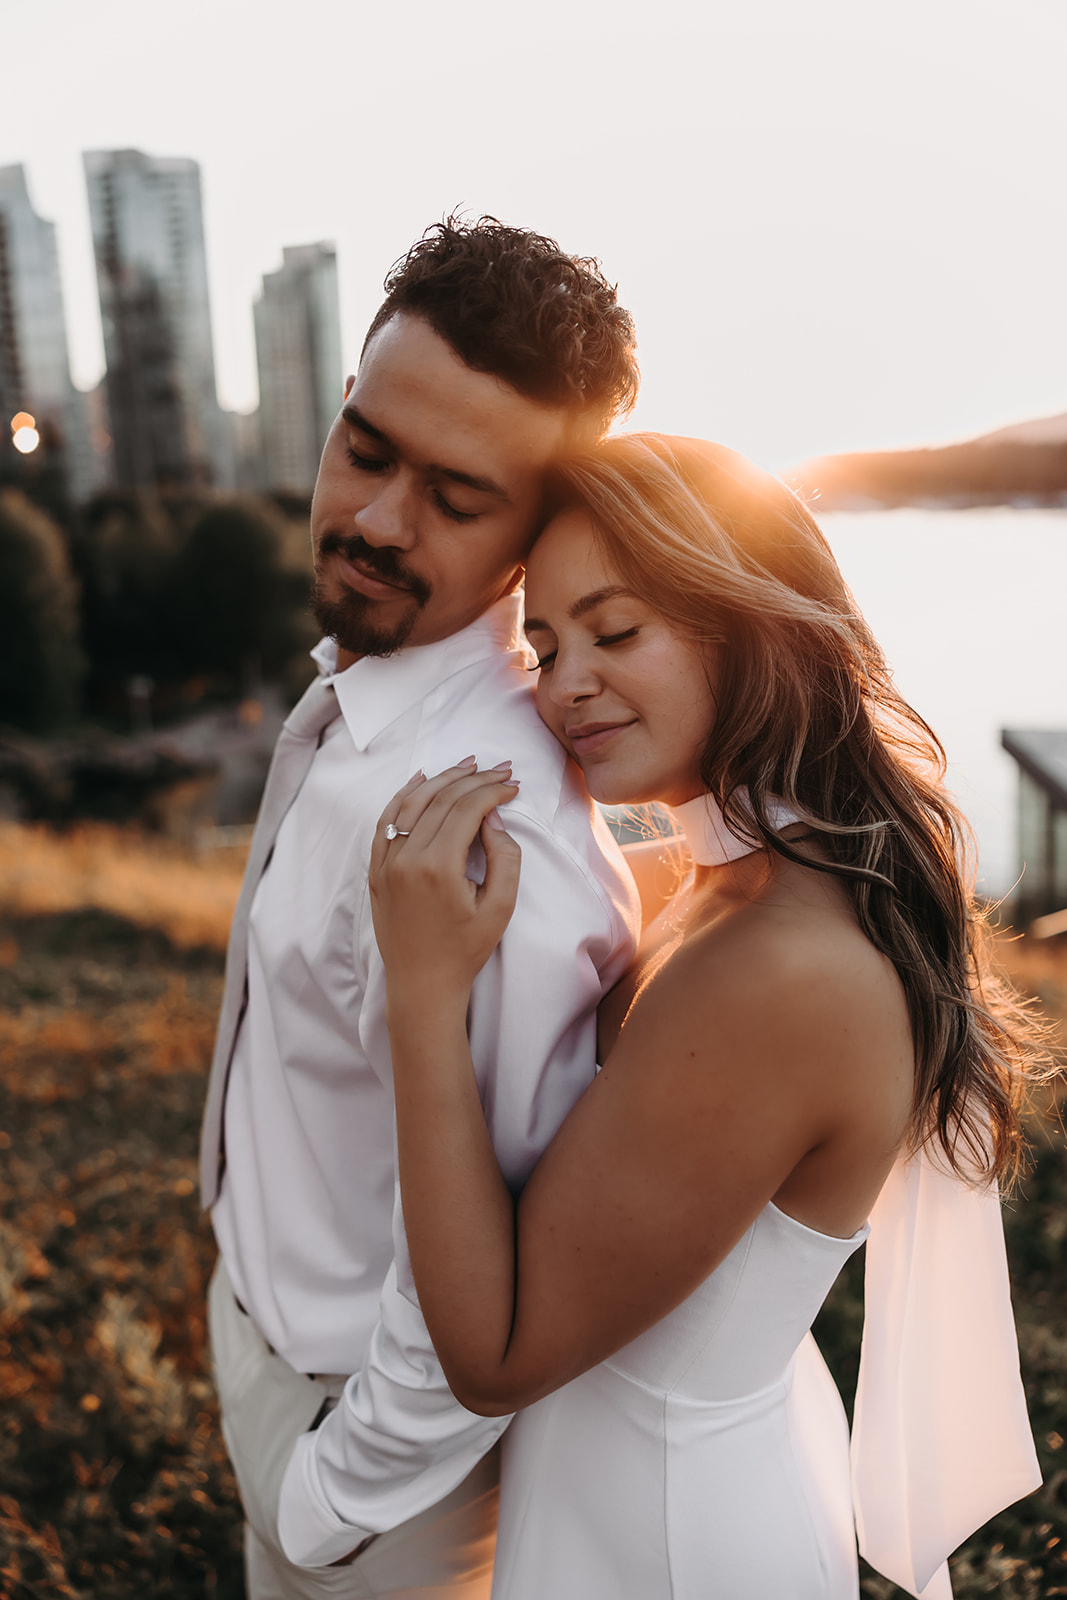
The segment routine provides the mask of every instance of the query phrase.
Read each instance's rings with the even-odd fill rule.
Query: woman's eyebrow
[[[603,602],[620,596],[633,598],[633,593],[623,585],[609,585],[588,593],[573,603],[569,610],[569,615],[572,620],[576,620],[594,609]]]
[[[568,613],[571,620],[576,620],[593,610],[604,601],[619,597],[634,598],[633,592],[622,585],[610,585],[590,592],[576,600],[570,607]],[[528,633],[532,631],[551,631],[550,624],[538,618],[526,617],[523,629]]]

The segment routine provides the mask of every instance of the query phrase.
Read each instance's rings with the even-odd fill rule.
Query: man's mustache
[[[431,586],[407,567],[395,549],[391,547],[373,547],[359,535],[347,536],[332,532],[324,535],[318,547],[319,558],[336,553],[353,563],[358,563],[386,582],[407,589],[420,606],[426,604],[432,593]]]

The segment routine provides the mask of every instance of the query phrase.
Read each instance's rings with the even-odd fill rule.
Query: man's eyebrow
[[[342,409],[342,417],[347,425],[358,429],[384,445],[391,447],[391,442],[386,434],[370,422],[353,403],[349,402]]]
[[[427,469],[428,472],[477,491],[489,494],[510,504],[510,497],[505,489],[493,480],[487,477],[473,475],[447,466],[431,463]]]
[[[604,601],[619,597],[634,598],[633,591],[622,585],[609,585],[588,593],[581,597],[570,606],[568,614],[572,620],[576,620],[593,610]],[[527,633],[534,631],[551,631],[549,624],[539,618],[527,617],[524,623],[524,628]]]
[[[490,478],[467,473],[461,470],[432,462],[426,470],[430,473],[482,493],[489,494],[510,504],[510,496],[503,487]],[[393,442],[385,432],[369,421],[356,405],[350,402],[342,408],[342,418],[348,426],[356,428],[390,450],[395,448]]]

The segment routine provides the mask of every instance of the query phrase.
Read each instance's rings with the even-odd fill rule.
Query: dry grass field
[[[149,1595],[240,1600],[239,1508],[218,1431],[206,1357],[203,1301],[214,1245],[197,1207],[195,1154],[202,1095],[221,987],[224,943],[242,866],[238,851],[197,857],[150,838],[94,826],[59,837],[40,829],[3,824],[0,828],[0,1393],[0,1600],[144,1600]],[[1067,1594],[1067,1292],[1061,1263],[1067,1227],[1067,1157],[1052,1115],[1035,1119],[1036,1167],[1007,1216],[1024,1373],[1046,1482],[1042,1491],[1000,1517],[959,1552],[953,1569],[957,1598],[993,1594],[1024,1600]],[[852,1388],[862,1314],[859,1272],[855,1266],[839,1283],[819,1322],[820,1338],[845,1394]],[[1051,1014],[1067,1019],[1067,954],[1018,940],[1003,943],[1005,959]],[[888,1600],[899,1592],[867,1572],[863,1595]]]
[[[34,916],[93,910],[112,914],[141,928],[158,930],[178,949],[206,948],[224,951],[244,864],[243,850],[213,850],[200,856],[160,837],[89,822],[60,835],[45,827],[0,823],[0,913],[9,916]]]

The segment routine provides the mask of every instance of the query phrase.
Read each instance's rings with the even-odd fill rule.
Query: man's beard
[[[318,624],[324,633],[335,638],[338,646],[356,656],[386,657],[400,650],[412,632],[420,611],[432,594],[431,586],[406,568],[397,552],[390,547],[374,548],[358,535],[348,538],[335,533],[325,535],[318,548],[316,562],[318,569],[311,599],[311,608]],[[336,552],[351,562],[356,561],[386,582],[402,586],[410,598],[410,608],[387,629],[374,619],[375,601],[344,585],[340,598],[325,593],[321,567],[323,558]]]

